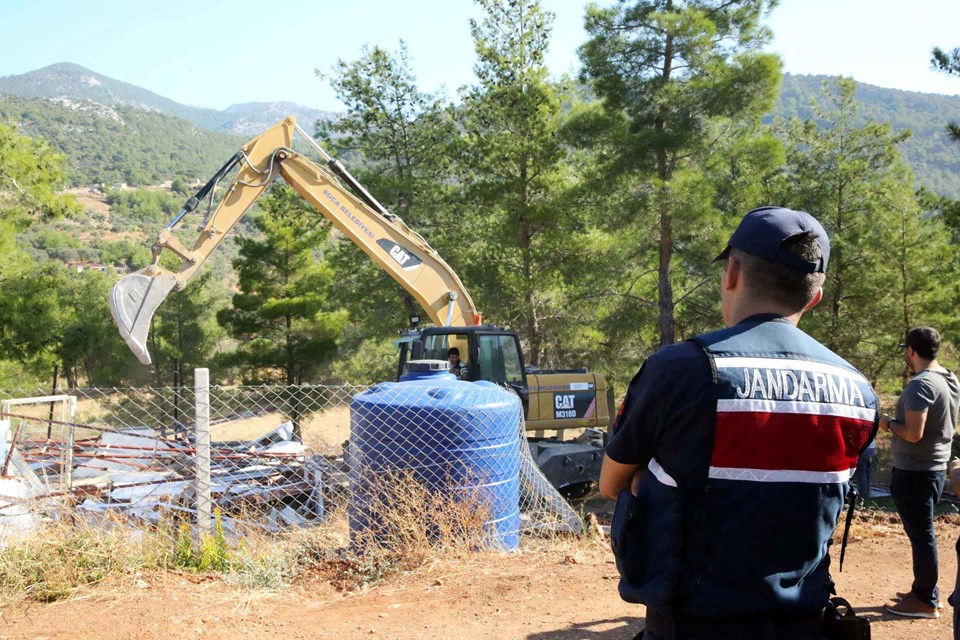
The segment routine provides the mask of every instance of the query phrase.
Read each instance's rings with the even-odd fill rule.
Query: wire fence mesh
[[[580,518],[540,472],[531,456],[519,410],[510,419],[496,448],[472,452],[478,465],[471,476],[451,463],[459,445],[450,438],[450,428],[477,411],[472,407],[424,412],[419,415],[385,405],[358,447],[357,425],[351,444],[351,402],[369,392],[359,385],[237,386],[208,386],[208,401],[209,463],[200,465],[200,478],[210,478],[198,484],[198,450],[206,451],[196,437],[207,416],[198,421],[196,388],[76,388],[51,399],[49,390],[13,389],[1,390],[0,423],[0,463],[7,463],[0,480],[0,542],[29,530],[45,518],[61,517],[64,509],[90,522],[107,515],[150,524],[173,513],[194,524],[205,495],[225,530],[241,532],[251,525],[271,533],[295,527],[324,526],[338,529],[336,539],[349,540],[350,516],[361,510],[391,509],[404,502],[422,510],[414,529],[438,530],[437,513],[469,512],[470,519],[487,509],[483,526],[488,528],[503,492],[493,491],[494,500],[463,500],[463,493],[435,491],[442,473],[452,488],[500,483],[488,474],[504,465],[516,479],[520,529],[580,532]],[[385,516],[375,516],[381,534]],[[210,525],[201,518],[200,531]]]

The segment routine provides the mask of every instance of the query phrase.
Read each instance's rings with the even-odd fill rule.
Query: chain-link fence
[[[365,397],[366,387],[349,385],[255,386],[198,386],[194,388],[79,388],[52,397],[49,391],[24,389],[0,390],[0,430],[0,542],[66,510],[86,520],[119,516],[148,524],[173,514],[206,530],[212,512],[227,532],[253,525],[269,532],[314,525],[337,528],[343,541],[358,531],[359,511],[417,507],[419,513],[408,513],[412,530],[429,532],[462,525],[481,514],[481,529],[498,528],[501,517],[515,518],[520,529],[580,531],[580,519],[538,470],[530,454],[518,409],[506,411],[493,446],[481,436],[467,448],[453,431],[483,412],[475,406],[444,406],[420,412],[385,404],[351,440],[351,400]],[[386,516],[376,515],[377,531],[386,531]],[[460,524],[436,516],[460,512]],[[514,500],[519,516],[501,502]],[[486,494],[467,490],[487,486]]]

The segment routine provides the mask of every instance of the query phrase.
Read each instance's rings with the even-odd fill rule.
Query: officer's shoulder
[[[662,347],[657,351],[649,356],[647,360],[648,365],[659,366],[677,363],[680,361],[690,360],[705,361],[705,356],[703,350],[699,345],[692,341],[685,341]]]
[[[665,346],[649,356],[631,383],[631,387],[638,385],[648,389],[677,390],[688,390],[712,380],[711,367],[706,353],[701,346],[691,341],[686,341]]]

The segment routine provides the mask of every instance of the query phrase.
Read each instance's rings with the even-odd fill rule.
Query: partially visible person
[[[600,491],[606,497],[619,498],[611,532],[623,600],[646,605],[644,640],[769,640],[821,640],[822,614],[832,591],[828,547],[859,456],[876,434],[878,399],[863,374],[797,327],[802,315],[821,300],[830,244],[822,225],[809,213],[768,206],[748,212],[718,258],[725,263],[720,279],[721,311],[726,328],[665,347],[649,357],[631,383],[601,466]]]
[[[953,619],[953,630],[954,640],[960,640],[960,536],[958,538],[955,549],[957,554],[958,570],[954,590],[949,598],[949,602],[952,606],[954,610]],[[955,458],[949,463],[948,472],[953,490],[956,496],[960,497],[960,459]]]
[[[953,373],[939,365],[937,356],[941,346],[941,336],[932,327],[916,327],[908,333],[905,344],[904,359],[913,376],[898,398],[895,417],[881,416],[880,428],[892,434],[891,444],[893,469],[890,490],[904,529],[911,543],[914,580],[909,592],[897,592],[898,603],[884,607],[889,613],[910,618],[938,618],[940,605],[938,582],[938,551],[934,528],[934,510],[942,492],[960,407],[960,382]]]
[[[467,366],[460,358],[460,350],[456,347],[451,347],[448,351],[448,360],[450,367],[449,372],[461,379],[466,379]]]
[[[871,497],[871,480],[872,468],[877,456],[876,440],[873,440],[864,452],[859,456],[857,466],[853,478],[854,485],[858,494],[860,503],[866,506]]]

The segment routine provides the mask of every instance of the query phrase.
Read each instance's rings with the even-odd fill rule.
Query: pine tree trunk
[[[658,288],[658,303],[661,339],[660,347],[675,343],[675,326],[673,292],[671,279],[672,235],[672,221],[669,212],[661,210],[660,224],[659,265]]]
[[[665,203],[666,198],[661,198],[658,280],[658,304],[660,331],[660,347],[675,343],[675,326],[671,263],[673,246],[672,229],[672,217],[669,208]],[[662,78],[665,84],[670,80],[674,52],[672,36],[667,36],[665,43]],[[666,151],[662,148],[657,148],[657,172],[659,178],[664,185],[670,178],[671,174]],[[667,126],[665,109],[661,106],[661,112],[655,122],[655,129],[658,135],[663,133]],[[672,0],[667,5],[667,11],[672,10]]]

